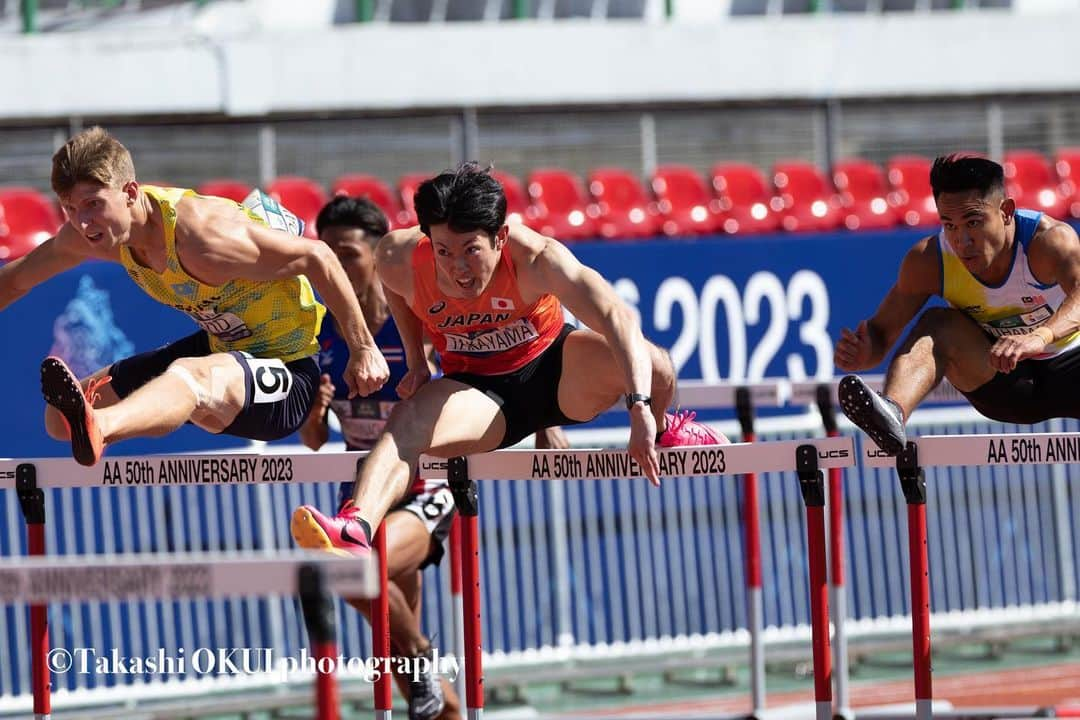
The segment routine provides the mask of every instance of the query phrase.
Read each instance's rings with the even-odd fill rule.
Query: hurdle
[[[823,469],[852,466],[855,462],[852,438],[829,438],[810,440],[667,448],[657,451],[662,475],[677,477],[744,475],[748,473],[796,471],[806,507],[815,689],[815,707],[817,720],[832,718],[831,664],[825,558],[824,506],[825,501]],[[462,519],[462,579],[466,645],[465,656],[467,717],[471,720],[483,718],[483,685],[480,626],[479,569],[477,478],[503,480],[558,480],[643,479],[643,471],[625,450],[504,450],[444,460],[450,486]]]
[[[766,707],[766,674],[763,636],[764,625],[759,494],[757,472],[742,474],[743,498],[742,514],[746,529],[745,540],[747,622],[750,636],[751,717],[760,718]],[[678,390],[678,401],[694,408],[711,409],[735,409],[743,443],[753,443],[756,439],[754,423],[756,407],[782,407],[786,396],[786,384],[782,381],[764,381],[733,386],[688,382],[681,383]]]
[[[0,604],[23,602],[44,611],[47,603],[94,600],[173,599],[196,597],[226,597],[275,594],[298,595],[301,600],[316,670],[316,705],[319,719],[338,720],[337,682],[332,667],[326,671],[320,660],[337,657],[334,616],[329,592],[356,597],[373,597],[379,590],[372,559],[334,558],[322,553],[292,552],[271,559],[254,553],[146,554],[9,558],[0,563]],[[33,675],[35,720],[47,720],[51,715],[47,619],[35,626]]]
[[[861,460],[866,467],[896,469],[908,509],[908,528],[912,621],[912,639],[916,720],[928,720],[934,716],[932,705],[930,595],[926,511],[926,491],[925,468],[936,466],[1004,466],[1073,463],[1080,462],[1080,433],[1072,432],[1047,433],[987,434],[922,436],[908,442],[905,448],[894,458],[888,456],[871,442],[864,443]]]
[[[843,473],[841,468],[831,468],[829,472],[828,502],[829,512],[828,518],[830,596],[834,632],[836,704],[836,716],[849,720],[855,716],[850,705],[849,681],[850,677],[847,630],[848,615],[844,563],[844,506]],[[813,381],[791,382],[787,400],[792,405],[817,406],[827,437],[839,437],[840,431],[836,411],[838,400],[837,392],[839,380]],[[967,403],[966,399],[945,380],[926,397],[925,404],[942,404]],[[864,380],[871,389],[880,391],[884,385],[884,376],[865,376]]]
[[[45,509],[43,488],[172,486],[177,485],[252,484],[341,482],[354,479],[357,460],[367,453],[340,452],[319,454],[255,453],[125,456],[107,457],[93,467],[81,466],[66,458],[0,459],[0,490],[16,489],[28,531],[28,551],[32,557],[45,557]],[[30,603],[31,627],[31,678],[35,716],[49,718],[51,704],[50,677],[46,657],[50,649],[46,600]],[[380,529],[373,541],[378,560],[369,572],[377,589],[358,596],[376,598],[372,622],[373,656],[390,658],[385,546],[384,532]],[[305,609],[305,621],[311,620],[309,633],[320,639],[315,650],[328,648],[327,639],[334,640],[333,626],[326,628],[326,612],[310,590],[312,610]],[[376,717],[385,720],[390,717],[392,690],[390,673],[381,673],[374,682]]]

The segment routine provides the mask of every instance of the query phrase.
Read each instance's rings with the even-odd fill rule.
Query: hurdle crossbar
[[[142,554],[5,558],[0,564],[0,604],[124,600],[145,598],[174,599],[181,597],[219,597],[274,594],[294,595],[299,593],[298,572],[304,565],[315,564],[324,569],[328,586],[332,592],[351,597],[374,597],[379,591],[373,558],[341,558],[322,553],[295,551],[279,553],[272,557],[255,553]]]
[[[933,717],[933,698],[930,660],[931,654],[930,600],[926,511],[926,484],[924,468],[932,466],[1000,466],[1073,463],[1080,462],[1080,432],[1060,432],[1056,433],[1017,433],[923,436],[909,442],[897,457],[890,457],[870,442],[865,443],[861,459],[864,467],[895,467],[908,507],[908,529],[912,618],[912,641],[916,712],[916,720],[928,720]]]
[[[1017,433],[921,436],[913,439],[918,448],[918,459],[921,466],[996,466],[1073,463],[1080,462],[1080,432],[1060,432],[1056,433]],[[864,444],[861,460],[866,467],[895,467],[896,459],[887,455],[870,442]]]
[[[748,473],[792,471],[796,469],[795,454],[799,446],[812,445],[816,448],[819,466],[823,468],[854,466],[853,440],[846,437],[731,444],[727,445],[662,448],[657,451],[661,476],[682,477],[729,475],[744,475]],[[494,479],[595,480],[645,477],[642,467],[624,450],[507,450],[467,456],[470,477],[480,480]],[[446,460],[432,462],[431,469],[446,471]],[[419,472],[426,477],[428,466],[422,464]]]

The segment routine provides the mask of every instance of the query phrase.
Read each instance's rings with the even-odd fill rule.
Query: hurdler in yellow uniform
[[[123,359],[79,381],[60,357],[46,357],[41,366],[42,391],[47,403],[45,427],[54,438],[70,441],[74,458],[85,466],[97,463],[107,443],[134,437],[165,435],[189,421],[207,430],[260,440],[278,439],[294,432],[306,419],[318,387],[317,338],[325,309],[315,298],[316,291],[333,312],[350,352],[343,379],[351,396],[373,393],[385,383],[389,371],[371,336],[345,272],[328,246],[299,237],[302,224],[273,200],[256,191],[244,204],[203,196],[186,189],[138,185],[129,151],[103,129],[95,127],[76,135],[54,155],[51,182],[68,220],[55,235],[24,257],[0,268],[0,310],[37,285],[89,258],[121,263],[135,282],[156,300],[186,313],[202,328],[192,335],[149,352]]]
[[[193,190],[143,185],[142,191],[159,206],[163,221],[166,258],[166,270],[160,274],[138,263],[127,246],[120,246],[120,259],[131,278],[154,299],[189,314],[209,334],[209,345],[212,352],[243,351],[257,358],[275,358],[287,362],[316,354],[319,350],[317,339],[325,309],[316,299],[308,279],[302,275],[270,281],[231,280],[220,286],[209,286],[190,276],[180,263],[175,246],[176,205],[182,197],[194,195]],[[269,226],[268,216],[272,213],[295,223],[294,217],[257,189],[245,202],[244,211],[255,221]]]

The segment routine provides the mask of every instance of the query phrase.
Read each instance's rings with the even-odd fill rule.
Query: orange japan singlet
[[[447,297],[437,286],[435,260],[431,241],[425,235],[417,244],[412,257],[414,290],[411,309],[421,320],[440,355],[442,370],[446,374],[467,372],[482,375],[501,375],[517,370],[539,356],[558,336],[564,324],[562,308],[557,298],[546,293],[527,307],[518,290],[515,270],[508,246],[504,246],[500,262],[488,286],[480,297],[467,299]]]

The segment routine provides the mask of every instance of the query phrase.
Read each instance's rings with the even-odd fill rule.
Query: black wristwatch
[[[625,401],[627,409],[630,410],[636,403],[640,402],[647,406],[651,406],[651,398],[650,396],[638,393],[629,393],[625,395]]]

